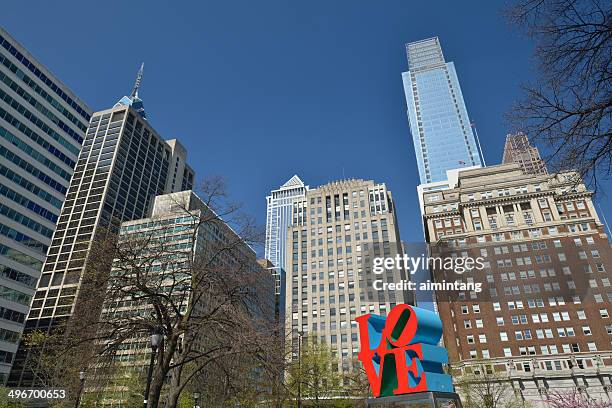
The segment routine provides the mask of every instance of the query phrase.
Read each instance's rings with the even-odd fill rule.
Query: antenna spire
[[[138,72],[134,86],[130,96],[133,98],[138,98],[138,91],[140,87],[143,75],[144,67],[144,62],[143,62]]]

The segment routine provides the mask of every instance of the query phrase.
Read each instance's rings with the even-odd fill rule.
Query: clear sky
[[[401,76],[407,67],[404,43],[439,35],[447,61],[454,61],[471,120],[476,123],[487,164],[499,164],[508,127],[504,115],[519,96],[519,84],[533,78],[532,43],[507,24],[500,9],[502,2],[490,1],[466,2],[398,0],[370,1],[351,0],[270,1],[234,0],[186,2],[126,1],[40,1],[4,2],[0,22],[13,36],[95,110],[106,109],[130,91],[141,61],[146,63],[141,93],[150,122],[165,139],[179,138],[189,151],[189,161],[199,175],[225,175],[233,197],[244,204],[244,209],[265,224],[265,196],[296,173],[312,187],[346,176],[385,182],[395,196],[402,238],[410,242],[423,240],[416,191],[419,178],[407,118]],[[602,206],[608,215],[611,201],[604,196]]]

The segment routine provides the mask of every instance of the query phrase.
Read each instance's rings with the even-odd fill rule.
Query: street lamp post
[[[80,382],[78,392],[76,398],[75,404],[75,408],[78,408],[80,404],[81,396],[83,391],[85,379],[85,372],[84,370],[80,370],[79,374],[79,378]]]
[[[297,408],[302,408],[301,389],[302,376],[301,365],[301,348],[302,338],[304,333],[301,331],[297,331],[298,337],[298,387],[297,394],[298,392],[297,399]]]
[[[193,396],[195,404],[194,408],[200,408],[199,405],[199,400],[201,395],[200,393],[196,391],[197,392],[193,392]]]
[[[162,336],[159,330],[156,326],[151,333],[150,342],[152,351],[151,354],[150,363],[148,371],[147,380],[144,396],[144,400],[143,407],[147,408],[148,403],[148,399],[152,377],[155,360],[157,350],[162,340]]]

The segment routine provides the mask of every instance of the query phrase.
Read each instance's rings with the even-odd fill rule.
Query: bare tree
[[[507,11],[508,20],[536,42],[535,56],[539,76],[534,83],[523,85],[524,97],[508,115],[515,129],[524,131],[534,143],[546,147],[544,157],[552,171],[577,170],[592,188],[597,188],[599,180],[609,178],[612,162],[612,136],[611,131],[612,95],[612,3],[605,0],[516,0]]]
[[[49,363],[48,370],[37,369],[47,377],[41,383],[66,382],[60,378],[70,377],[74,389],[78,384],[78,370],[85,366],[87,370],[86,393],[110,400],[121,394],[133,396],[134,392],[117,378],[126,375],[134,385],[144,383],[151,350],[149,340],[152,332],[163,335],[153,367],[150,391],[146,397],[149,407],[176,407],[182,393],[201,390],[204,375],[215,376],[223,386],[218,389],[225,397],[216,399],[220,406],[244,390],[248,384],[263,375],[274,352],[274,281],[269,272],[257,265],[255,252],[249,246],[261,243],[261,229],[234,204],[228,198],[223,181],[217,178],[203,182],[197,196],[185,192],[173,194],[160,205],[168,207],[143,224],[137,222],[125,224],[119,233],[97,234],[88,260],[79,298],[74,315],[60,339],[48,335],[32,336],[31,344]],[[62,355],[71,363],[63,365],[61,370],[51,365]]]
[[[254,253],[247,244],[260,240],[260,233],[248,217],[243,216],[236,205],[227,201],[223,183],[218,178],[203,185],[200,204],[195,204],[191,196],[179,193],[168,204],[171,208],[171,219],[152,220],[153,228],[132,234],[120,234],[99,328],[100,355],[114,363],[126,344],[146,344],[149,334],[156,330],[164,335],[154,367],[151,388],[148,396],[149,406],[156,407],[165,393],[165,407],[175,407],[182,392],[206,372],[212,372],[226,381],[224,390],[230,390],[255,374],[253,365],[244,363],[265,360],[268,350],[274,303],[272,278],[267,271],[257,265]],[[236,378],[236,372],[242,373],[243,378]]]

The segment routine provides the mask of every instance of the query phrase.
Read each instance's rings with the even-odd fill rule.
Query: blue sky
[[[533,79],[532,43],[506,23],[501,13],[501,2],[404,1],[262,1],[233,0],[221,2],[67,1],[7,2],[3,7],[0,24],[95,110],[110,107],[131,88],[141,61],[146,62],[141,94],[151,124],[167,139],[179,138],[189,151],[189,160],[199,175],[225,175],[234,199],[243,203],[245,210],[265,224],[265,196],[296,173],[312,187],[346,176],[386,182],[395,197],[402,238],[411,242],[423,240],[416,193],[418,177],[406,113],[400,72],[407,70],[404,43],[439,35],[447,61],[454,61],[471,120],[476,123],[487,164],[499,164],[508,127],[504,115],[520,95],[519,84]],[[602,208],[609,214],[610,200],[603,197]]]

